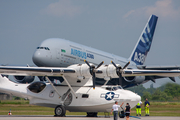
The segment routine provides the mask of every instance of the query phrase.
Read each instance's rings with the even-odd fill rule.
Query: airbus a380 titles
[[[63,39],[55,38],[48,39],[42,42],[33,55],[32,59],[37,67],[33,67],[27,66],[28,67],[16,66],[0,66],[0,87],[0,92],[8,93],[20,97],[29,99],[30,104],[55,108],[55,116],[64,116],[67,110],[77,112],[87,112],[87,116],[96,116],[98,112],[110,112],[115,100],[120,102],[118,103],[128,102],[132,108],[141,100],[140,96],[130,91],[122,89],[136,85],[141,84],[150,80],[154,81],[158,78],[168,77],[174,81],[174,77],[179,76],[180,72],[178,67],[165,67],[163,68],[143,66],[146,57],[150,49],[156,25],[158,17],[153,14],[149,19],[132,53],[128,59],[124,58],[92,48]],[[12,75],[17,79],[17,83],[11,82],[6,75]],[[34,76],[38,76],[41,81],[30,83],[34,80]],[[55,84],[53,80],[59,80],[61,84]],[[46,79],[49,83],[44,82]],[[21,84],[23,83],[29,83],[31,84]]]

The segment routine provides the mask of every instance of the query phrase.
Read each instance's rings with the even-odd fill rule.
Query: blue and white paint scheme
[[[135,47],[129,59],[130,60],[134,62],[138,65],[143,65],[145,61],[145,59],[150,49],[152,42],[156,26],[158,18],[157,16],[153,15],[149,18],[148,22],[145,27]]]

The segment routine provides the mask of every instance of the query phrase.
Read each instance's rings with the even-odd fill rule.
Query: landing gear
[[[54,112],[55,114],[55,116],[64,117],[66,113],[66,111],[64,107],[65,106],[59,105],[55,108]]]
[[[97,117],[97,114],[99,113],[95,112],[87,112],[87,116],[85,117]]]

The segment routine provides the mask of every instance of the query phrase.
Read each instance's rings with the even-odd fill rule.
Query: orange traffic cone
[[[12,115],[11,110],[11,108],[8,114],[8,115]]]

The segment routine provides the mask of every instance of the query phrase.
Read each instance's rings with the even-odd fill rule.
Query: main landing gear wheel
[[[54,112],[55,114],[55,116],[64,117],[66,113],[66,111],[64,107],[65,106],[59,105],[55,108]]]
[[[97,114],[99,113],[95,112],[87,112],[87,116],[85,117],[97,117]]]

